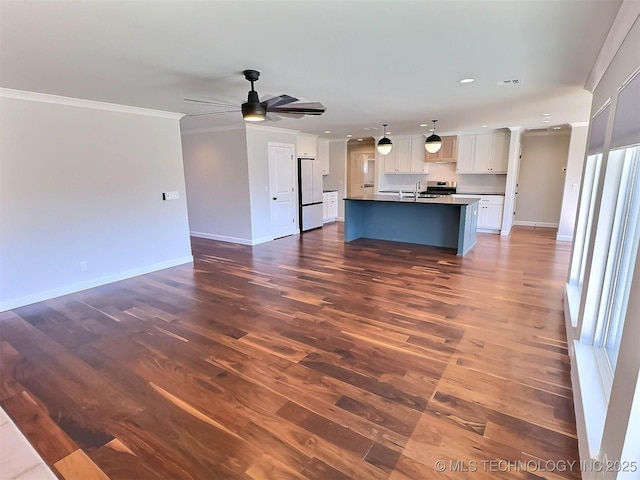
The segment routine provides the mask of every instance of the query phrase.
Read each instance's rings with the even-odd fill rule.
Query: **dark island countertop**
[[[416,198],[412,196],[404,196],[400,199],[398,196],[384,195],[369,194],[367,195],[355,196],[346,198],[345,200],[365,201],[382,202],[409,203],[434,204],[447,205],[469,205],[480,201],[476,198],[457,198],[450,196],[431,198],[420,197]]]

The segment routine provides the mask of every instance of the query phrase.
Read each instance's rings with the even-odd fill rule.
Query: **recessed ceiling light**
[[[460,80],[459,83],[464,84],[471,83],[475,81],[475,79],[473,78],[464,78]]]
[[[323,132],[326,134],[330,134],[331,132],[332,131],[327,131],[329,130]]]
[[[549,117],[552,115],[549,113],[543,113],[542,116],[545,117]]]
[[[363,138],[358,138],[357,141],[362,142],[363,140]]]
[[[350,138],[354,135],[351,134],[346,135],[347,138]]]
[[[426,127],[428,125],[426,124],[421,124],[418,126],[422,127]]]
[[[481,125],[481,128],[487,128],[487,125]]]
[[[385,133],[390,134],[391,134],[391,131],[388,131]]]
[[[550,119],[544,119],[543,118],[542,123],[550,123]]]
[[[562,128],[559,126],[557,126],[552,128],[555,130],[559,130]]]

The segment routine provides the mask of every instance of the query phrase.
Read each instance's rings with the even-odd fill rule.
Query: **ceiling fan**
[[[325,108],[320,102],[300,102],[299,99],[285,94],[269,98],[267,100],[260,102],[258,93],[254,88],[254,83],[259,79],[260,71],[249,69],[243,71],[244,78],[251,83],[251,89],[248,93],[247,102],[243,103],[240,108],[232,104],[221,103],[187,98],[185,101],[208,104],[213,106],[229,108],[230,107],[237,107],[232,110],[218,111],[203,113],[192,114],[187,116],[194,116],[215,115],[241,111],[245,121],[256,122],[267,120],[277,120],[279,116],[284,116],[296,118],[300,118],[306,115],[320,115],[325,112]]]

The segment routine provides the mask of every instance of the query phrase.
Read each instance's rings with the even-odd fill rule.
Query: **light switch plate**
[[[177,200],[181,197],[179,197],[179,192],[177,191],[170,191],[163,194],[164,201],[165,200]]]

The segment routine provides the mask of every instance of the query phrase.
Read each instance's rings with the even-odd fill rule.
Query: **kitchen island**
[[[433,198],[421,198],[380,195],[365,195],[361,196],[345,198],[345,215],[344,238],[346,243],[359,238],[368,238],[420,244],[456,249],[457,255],[464,255],[475,245],[478,205],[479,200],[475,198],[455,198],[448,196]]]

